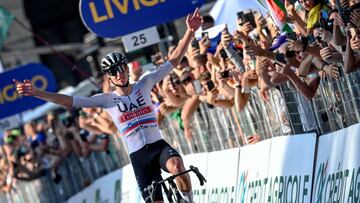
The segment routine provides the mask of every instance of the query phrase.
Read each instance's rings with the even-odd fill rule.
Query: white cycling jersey
[[[75,96],[73,98],[73,106],[78,107],[100,107],[105,109],[109,114],[127,145],[129,154],[141,149],[144,145],[152,143],[162,139],[160,131],[157,124],[156,113],[155,113],[151,98],[151,90],[155,84],[162,80],[165,76],[169,74],[173,67],[169,60],[158,69],[141,78],[138,82],[134,83],[132,91],[128,96],[122,96],[115,92],[109,93],[104,93],[95,95],[91,97]]]

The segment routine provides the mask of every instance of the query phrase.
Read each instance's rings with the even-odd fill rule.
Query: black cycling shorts
[[[181,157],[177,151],[170,146],[165,140],[160,140],[156,142],[146,145],[139,150],[130,154],[130,158],[138,185],[141,193],[144,199],[149,196],[149,193],[144,190],[151,184],[153,180],[160,181],[162,180],[161,173],[161,169],[166,170],[164,171],[169,172],[166,167],[166,163],[170,158],[175,157]],[[161,188],[157,188],[155,199],[156,201],[163,200],[162,195]]]

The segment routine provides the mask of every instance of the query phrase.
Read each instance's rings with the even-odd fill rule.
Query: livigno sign
[[[109,38],[114,38],[138,31],[157,25],[168,22],[186,15],[193,12],[196,7],[200,7],[204,2],[204,0],[81,0],[79,5],[81,17],[83,22],[90,31],[102,37]]]

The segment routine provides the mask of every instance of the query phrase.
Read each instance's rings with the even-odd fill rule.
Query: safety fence
[[[191,141],[185,139],[182,127],[180,111],[173,113],[165,118],[161,131],[165,139],[184,155],[192,154],[207,153],[229,149],[237,149],[248,144],[249,138],[258,136],[260,140],[266,140],[274,137],[307,133],[325,134],[336,131],[360,122],[360,71],[349,74],[342,73],[340,78],[336,80],[331,78],[322,79],[316,95],[312,100],[308,101],[296,91],[295,87],[288,83],[284,84],[272,89],[268,92],[269,100],[267,101],[262,98],[258,89],[252,89],[250,101],[243,111],[237,112],[235,108],[229,109],[215,108],[206,104],[202,103],[194,114],[191,123],[193,135]],[[59,184],[55,184],[50,178],[50,174],[32,182],[26,182],[16,181],[14,188],[10,193],[0,195],[0,202],[65,202],[72,196],[87,187],[101,177],[127,165],[129,161],[124,143],[120,138],[111,137],[109,152],[92,153],[90,157],[85,159],[70,155],[59,169],[62,179]]]
[[[239,112],[234,109],[227,109],[214,108],[206,104],[202,103],[193,117],[192,122],[193,141],[187,141],[184,136],[181,127],[181,112],[176,112],[166,118],[164,122],[166,127],[162,129],[164,137],[176,148],[183,154],[217,151],[236,147],[240,147],[248,144],[249,137],[256,135],[262,140],[278,136],[308,133],[315,133],[320,135],[336,131],[360,122],[360,114],[359,110],[360,100],[360,71],[345,75],[344,72],[339,79],[325,78],[321,80],[319,87],[315,96],[312,100],[306,100],[295,88],[291,83],[282,84],[276,88],[270,89],[268,93],[269,100],[265,101],[260,95],[259,89],[252,89],[251,98],[248,104],[243,111]]]

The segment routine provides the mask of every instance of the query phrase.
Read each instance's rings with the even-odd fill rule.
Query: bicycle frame
[[[163,188],[169,203],[186,203],[184,199],[182,197],[179,190],[178,189],[176,183],[174,182],[175,178],[182,175],[190,172],[194,172],[198,178],[201,186],[203,186],[206,181],[206,180],[203,175],[199,172],[198,168],[190,165],[190,169],[187,170],[177,174],[171,176],[161,181],[153,181],[151,185],[149,185],[146,189],[149,193],[149,195],[145,200],[146,203],[154,203],[155,201],[155,195],[159,185],[161,185]],[[165,182],[168,182],[169,186],[169,190],[166,186]],[[173,199],[174,196],[174,201]]]

